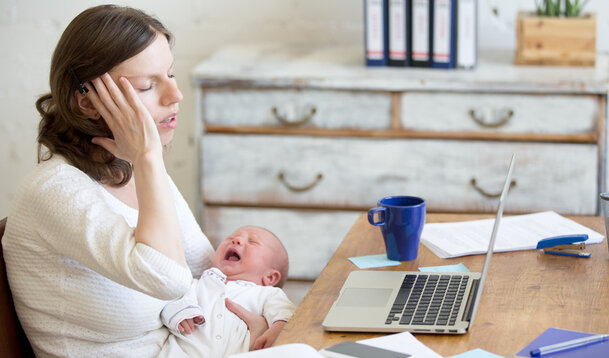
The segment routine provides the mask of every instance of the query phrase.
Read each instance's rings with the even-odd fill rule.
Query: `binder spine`
[[[432,3],[434,20],[433,37],[432,67],[439,68],[455,68],[456,38],[456,4],[457,0],[434,0]]]
[[[414,67],[431,67],[431,53],[433,46],[433,38],[432,34],[433,26],[433,8],[431,5],[431,0],[412,0],[411,7],[411,14],[412,18],[411,25],[412,49],[410,59],[410,65]]]
[[[365,32],[365,57],[367,66],[386,66],[388,62],[388,0],[364,0]]]
[[[388,0],[388,38],[389,42],[388,61],[388,65],[399,67],[409,66],[409,62],[411,43],[410,38],[410,5],[409,7],[410,0]]]
[[[456,67],[470,69],[476,67],[478,59],[477,49],[478,43],[477,18],[477,0],[458,0],[457,8],[456,49]]]

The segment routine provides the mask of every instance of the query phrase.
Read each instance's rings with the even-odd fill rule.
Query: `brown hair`
[[[122,62],[138,54],[151,44],[159,33],[165,36],[171,44],[173,37],[160,21],[137,9],[112,5],[103,5],[87,9],[74,18],[64,31],[57,45],[52,58],[50,72],[50,93],[41,96],[36,102],[36,107],[42,118],[39,125],[38,144],[38,162],[48,160],[55,154],[62,155],[73,165],[89,175],[93,180],[118,186],[126,184],[132,176],[132,167],[128,162],[115,157],[102,147],[91,143],[91,139],[98,136],[113,138],[110,130],[104,120],[90,120],[80,110],[74,94],[78,87],[70,72],[71,68],[82,83],[86,83],[109,71]],[[43,153],[42,146],[47,148],[48,152]]]

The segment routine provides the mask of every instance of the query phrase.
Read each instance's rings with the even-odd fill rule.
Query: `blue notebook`
[[[530,352],[534,349],[571,340],[594,335],[593,333],[588,333],[561,329],[553,328],[549,328],[515,355],[519,357],[531,357]],[[604,358],[609,357],[609,341],[607,341],[576,348],[562,352],[558,352],[550,354],[544,357],[551,358],[570,358],[575,357],[598,358]]]

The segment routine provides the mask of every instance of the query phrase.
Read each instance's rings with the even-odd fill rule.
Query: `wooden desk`
[[[547,328],[552,327],[598,333],[609,333],[609,253],[606,241],[588,247],[593,256],[587,259],[545,254],[538,250],[520,251],[494,254],[476,318],[471,330],[465,335],[436,335],[416,334],[417,338],[440,355],[448,356],[478,348],[504,356],[513,355]],[[362,215],[357,220],[323,271],[317,279],[276,341],[275,345],[298,342],[306,343],[318,349],[347,340],[357,340],[380,336],[381,334],[325,332],[320,324],[338,295],[342,284],[350,272],[358,268],[346,259],[353,256],[385,253],[384,245],[379,229],[368,224],[366,217]],[[417,260],[403,263],[399,266],[387,267],[375,269],[417,271],[419,266],[431,266],[453,264],[461,262],[472,271],[482,271],[484,255],[469,256],[452,259],[440,259],[421,244]],[[428,214],[427,222],[459,221],[492,217],[487,215],[443,214]],[[572,217],[576,221],[605,235],[604,223],[600,217]]]

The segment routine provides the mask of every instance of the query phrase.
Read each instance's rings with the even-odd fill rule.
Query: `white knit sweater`
[[[171,188],[178,214],[189,271],[152,248],[135,242],[134,235],[138,212],[124,204],[106,191],[101,185],[57,155],[50,160],[39,164],[21,183],[12,203],[3,244],[8,276],[19,318],[38,356],[66,356],[77,357],[92,356],[131,357],[180,356],[184,354],[161,321],[160,313],[167,301],[180,297],[188,290],[193,277],[199,277],[204,269],[211,265],[213,248],[202,232],[183,198],[171,180]]]

